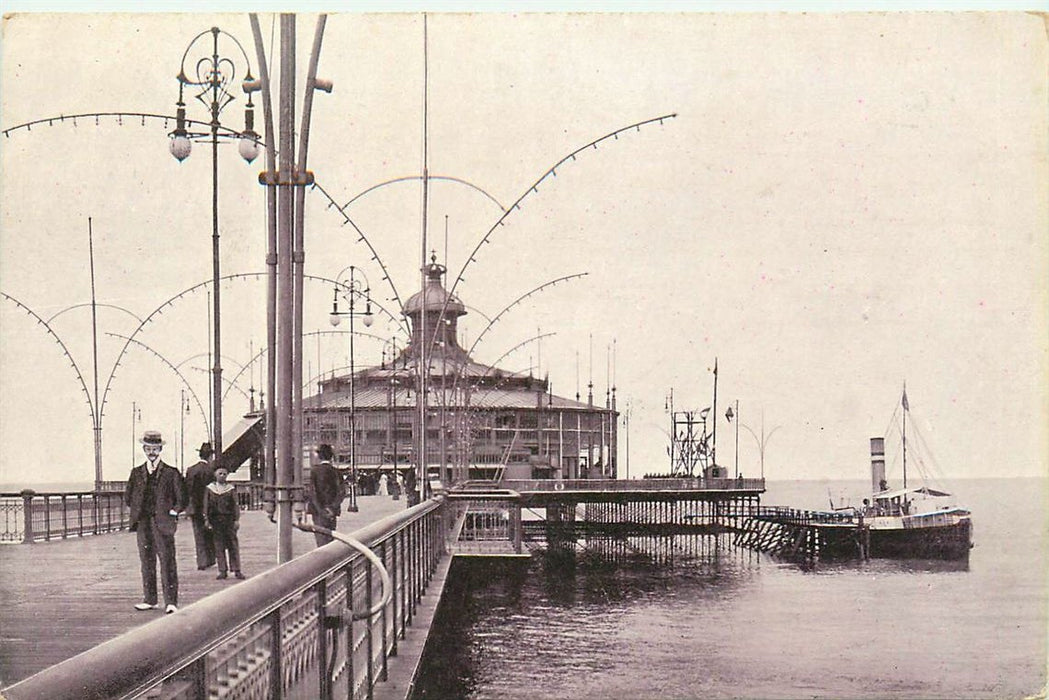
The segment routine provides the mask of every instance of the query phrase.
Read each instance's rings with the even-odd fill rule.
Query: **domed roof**
[[[424,289],[410,297],[404,305],[403,314],[407,316],[418,315],[423,308],[429,311],[440,312],[444,307],[446,316],[454,317],[464,315],[466,311],[465,307],[459,300],[444,289],[441,283],[441,278],[447,268],[436,263],[433,257],[430,264],[423,268],[427,275],[427,281]]]

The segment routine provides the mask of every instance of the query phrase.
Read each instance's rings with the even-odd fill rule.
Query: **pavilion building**
[[[548,380],[475,362],[457,342],[457,320],[468,312],[464,304],[445,290],[441,280],[447,268],[432,260],[425,268],[425,287],[406,301],[402,312],[412,329],[408,345],[392,354],[380,364],[321,381],[317,394],[303,398],[303,444],[328,443],[334,447],[337,467],[349,467],[354,454],[358,474],[396,469],[403,474],[415,465],[420,442],[419,375],[423,327],[432,341],[427,352],[426,469],[429,478],[439,478],[446,484],[472,479],[549,479],[616,478],[617,416],[614,388],[603,406],[594,405],[591,387],[586,402],[553,395]]]

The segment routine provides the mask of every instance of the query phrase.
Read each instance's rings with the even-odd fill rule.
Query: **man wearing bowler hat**
[[[204,570],[216,564],[216,558],[213,531],[205,527],[205,515],[203,507],[205,489],[214,479],[214,465],[209,462],[214,450],[210,442],[203,442],[199,449],[200,461],[188,468],[185,477],[186,494],[187,496],[186,513],[189,517],[193,528],[197,570]]]
[[[145,431],[140,441],[147,459],[144,463],[132,469],[127,482],[125,501],[130,509],[129,530],[136,532],[144,596],[144,600],[134,606],[136,610],[144,611],[158,609],[158,597],[156,569],[159,560],[165,611],[169,614],[177,611],[178,599],[178,578],[175,551],[175,536],[179,513],[184,509],[185,499],[183,478],[177,469],[161,461],[160,453],[165,443],[159,431]]]

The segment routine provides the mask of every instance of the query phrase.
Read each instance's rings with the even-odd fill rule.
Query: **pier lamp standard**
[[[185,472],[184,443],[185,422],[185,418],[190,412],[190,404],[189,399],[186,395],[185,389],[181,389],[180,418],[180,456],[179,460],[183,475]]]
[[[363,321],[366,327],[370,327],[374,321],[370,303],[370,286],[362,271],[354,266],[349,266],[349,281],[340,287],[339,280],[342,274],[337,278],[333,293],[333,306],[329,318],[331,326],[339,326],[342,316],[346,316],[350,319],[349,338],[350,385],[350,448],[351,478],[349,511],[358,512],[357,497],[356,453],[355,398],[354,329],[354,318],[359,315],[363,317]],[[355,298],[363,293],[365,300],[365,308],[363,312],[355,311]],[[340,293],[350,306],[348,311],[340,312],[338,306]],[[359,274],[364,280],[363,284],[356,278]]]
[[[235,37],[215,26],[193,38],[183,55],[178,76],[179,92],[175,130],[170,133],[169,151],[180,163],[190,155],[193,140],[198,140],[210,143],[212,156],[212,226],[213,310],[212,427],[212,441],[216,461],[222,457],[222,413],[220,279],[218,207],[218,145],[221,139],[235,138],[239,140],[238,152],[250,164],[259,152],[259,135],[254,131],[251,93],[259,88],[252,75],[247,53]],[[238,54],[246,69],[241,88],[249,95],[245,110],[245,129],[239,133],[223,128],[219,118],[221,113],[235,98],[227,88],[237,80],[237,62],[233,59],[219,54],[219,38],[232,42],[235,58]],[[187,130],[186,109],[184,98],[187,87],[199,102],[209,110],[210,119],[208,131],[194,132]],[[202,40],[209,35],[211,39],[209,56]],[[191,75],[186,74],[187,61],[191,68]]]
[[[764,458],[766,446],[768,441],[771,437],[781,426],[774,426],[766,435],[764,420],[764,413],[762,410],[761,423],[761,430],[760,439],[757,433],[748,426],[744,424],[742,427],[749,432],[756,442],[759,449],[759,453],[761,474],[761,478],[764,479]]]
[[[739,478],[738,449],[739,425],[739,404],[738,399],[735,402],[735,412],[732,405],[729,406],[726,412],[726,419],[731,423],[735,417],[735,448],[734,459],[735,477]]]

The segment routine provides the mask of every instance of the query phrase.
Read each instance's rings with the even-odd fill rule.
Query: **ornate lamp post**
[[[336,285],[333,291],[333,307],[329,317],[330,323],[334,326],[339,326],[342,315],[350,318],[349,341],[350,371],[350,443],[351,481],[349,510],[356,512],[358,508],[356,498],[357,485],[356,464],[355,387],[354,342],[354,318],[358,315],[362,316],[365,326],[371,326],[373,319],[370,298],[370,286],[362,271],[354,266],[350,266],[344,271],[349,270],[348,282],[343,285],[341,290],[338,282],[342,276],[342,272],[336,279]],[[365,298],[365,308],[363,312],[355,311],[355,298],[363,294]],[[340,293],[350,306],[348,311],[340,312],[338,306]],[[357,279],[358,275],[364,280],[363,284]]]
[[[764,416],[762,411],[761,429],[760,437],[749,427],[743,424],[743,428],[748,431],[757,443],[759,450],[761,477],[764,480],[764,456],[767,443],[771,437],[781,426],[774,426],[767,434],[765,433]]]
[[[735,477],[739,478],[738,449],[739,423],[739,404],[738,399],[735,402],[735,412],[732,405],[729,406],[726,412],[726,419],[731,423],[735,417],[735,446],[734,459]]]
[[[220,276],[218,206],[218,145],[221,138],[239,138],[239,153],[249,164],[258,155],[260,137],[254,131],[251,93],[258,88],[252,74],[247,54],[235,37],[215,27],[194,36],[183,55],[178,76],[179,92],[175,130],[170,134],[169,151],[180,162],[190,155],[193,140],[201,140],[212,144],[212,225],[213,305],[212,434],[211,438],[216,461],[222,457],[222,418]],[[228,89],[237,78],[237,63],[231,58],[219,55],[219,38],[230,41],[246,69],[241,88],[249,95],[245,111],[245,127],[242,133],[223,128],[219,118],[221,113],[235,98]],[[202,132],[187,131],[186,110],[184,99],[186,88],[210,111],[209,130]],[[203,40],[209,34],[211,53],[207,55]],[[187,61],[192,69],[187,75]]]
[[[137,401],[132,401],[131,422],[131,440],[132,456],[131,469],[136,465],[138,451],[135,449],[137,446],[136,442],[137,428],[136,424],[141,423],[141,408],[137,407]],[[183,404],[185,400],[183,397]]]

